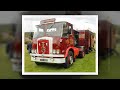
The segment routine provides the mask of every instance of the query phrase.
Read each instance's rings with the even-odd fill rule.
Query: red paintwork
[[[62,38],[61,37],[62,41],[60,44],[60,50],[64,52],[61,52],[61,54],[66,54],[66,50],[70,47],[74,47],[74,43],[72,42],[74,42],[73,37],[73,35],[70,35],[69,38]]]
[[[68,50],[73,49],[74,53],[74,58],[79,54],[79,50],[81,49],[74,47],[74,35],[73,30],[71,36],[70,34],[68,38],[62,37],[57,37],[59,36],[54,37],[56,36],[52,37],[53,39],[53,48],[51,49],[57,49],[55,50],[60,49],[60,54],[64,54],[65,56],[65,58],[68,54]],[[37,50],[37,46],[36,43],[35,45],[37,39],[32,41],[35,42],[34,44],[33,42],[33,46],[32,44],[33,48],[36,48]],[[46,51],[45,53],[48,54],[49,52],[49,47],[47,46],[45,46],[47,50]],[[49,43],[47,40],[42,40],[44,41],[39,40],[38,43],[46,42]],[[39,48],[38,53],[41,54],[42,52],[41,53],[41,48],[39,45],[38,47]],[[67,24],[72,26],[73,25],[67,22]]]
[[[15,41],[14,44],[13,48],[14,46],[14,50],[17,54],[18,53],[22,52],[22,43],[20,42]]]
[[[70,64],[70,55],[68,55],[68,61]]]
[[[32,43],[36,43],[37,45],[37,39],[33,39],[32,42]]]
[[[74,57],[75,59],[77,55],[78,56],[80,49],[81,48],[72,47],[71,47],[67,48],[64,58],[65,57],[67,57],[69,51],[71,48],[74,52]]]
[[[75,46],[71,43],[70,45],[70,38],[71,40],[72,41],[73,36],[70,36],[69,38],[65,38],[54,36],[56,37],[52,37],[53,39],[53,49],[57,49],[55,50],[60,49],[60,53],[63,54],[65,54],[65,52],[69,46]]]
[[[90,37],[91,35],[89,30],[85,30],[85,44],[87,45],[85,45],[87,49],[90,47],[91,47],[90,44]]]
[[[81,48],[79,48],[73,47],[74,53],[74,58],[75,58],[79,55],[79,51],[81,51]]]
[[[53,40],[53,49],[60,49],[60,53],[62,54],[66,54],[65,57],[66,57],[68,53],[69,52],[65,51],[69,49],[67,48],[71,49],[68,47],[72,47],[73,50],[75,50],[75,52],[74,56],[75,58],[78,53],[79,49],[78,49],[74,47],[74,43],[72,42],[74,42],[73,37],[73,35],[70,35],[69,38],[53,37],[52,36]],[[37,49],[37,44],[33,43],[32,46],[33,49]],[[41,51],[41,49],[40,46],[38,52],[39,50],[39,54],[43,53]],[[47,51],[46,54],[49,53],[49,49],[47,49],[48,53]],[[34,41],[37,41],[37,39],[35,40],[34,38]],[[39,43],[41,41],[42,42],[40,39]],[[61,39],[61,43],[60,41]],[[47,48],[48,48],[48,47],[47,46]]]
[[[49,54],[49,41],[47,40],[38,40],[38,44],[37,42],[38,46],[38,54],[43,54],[41,53],[45,54]]]
[[[61,51],[60,44],[60,40],[61,38],[57,36],[51,38],[53,38],[53,49],[58,50],[56,49],[60,49],[60,54],[62,50]]]
[[[66,38],[61,38],[62,42],[61,41],[60,46],[61,54],[65,54],[66,49],[67,49],[68,46],[69,48],[68,39]]]
[[[32,49],[37,49],[37,39],[33,39],[32,42]]]
[[[53,43],[55,43],[59,45],[60,43],[60,41],[61,37],[57,36],[52,37],[53,39]]]
[[[84,31],[79,31],[79,45],[81,46],[85,46],[85,31],[83,30]]]
[[[13,41],[13,52],[17,52],[15,53],[20,54],[22,51],[22,44],[21,37],[21,33],[17,32],[15,34],[15,39]]]
[[[80,30],[79,33],[79,45],[81,46],[85,46],[85,49],[88,50],[90,46],[91,47],[92,47],[92,43],[93,39],[91,38],[92,36],[92,32],[88,30]]]
[[[37,44],[33,43],[32,44],[32,49],[37,49]]]

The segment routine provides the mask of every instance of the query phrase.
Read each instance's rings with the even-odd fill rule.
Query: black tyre
[[[86,52],[86,54],[89,54],[89,49],[87,49]]]
[[[62,65],[64,65],[64,68],[68,68],[69,66],[73,64],[74,58],[73,57],[73,53],[74,52],[70,51],[69,50],[68,55],[66,58],[66,62]]]
[[[39,62],[35,62],[36,65],[40,65],[40,63]]]
[[[85,54],[84,50],[83,52],[82,50],[79,54],[80,59],[81,58],[84,58]]]
[[[81,55],[81,58],[84,58],[85,54],[84,50]]]
[[[75,59],[75,58],[73,58],[73,62],[77,61]],[[72,56],[74,57],[74,55]]]

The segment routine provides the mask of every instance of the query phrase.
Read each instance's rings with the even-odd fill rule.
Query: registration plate
[[[46,59],[40,59],[40,61],[49,61]]]

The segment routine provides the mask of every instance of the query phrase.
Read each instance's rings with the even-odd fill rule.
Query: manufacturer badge
[[[42,44],[41,51],[43,55],[45,53],[45,49],[44,42],[42,42]]]

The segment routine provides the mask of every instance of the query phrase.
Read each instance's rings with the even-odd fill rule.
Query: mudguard
[[[72,47],[68,47],[70,48],[67,48],[66,52],[64,56],[65,56],[66,59],[67,56],[69,51],[72,50],[74,54],[74,58],[77,58],[75,57],[79,55],[80,48]]]

